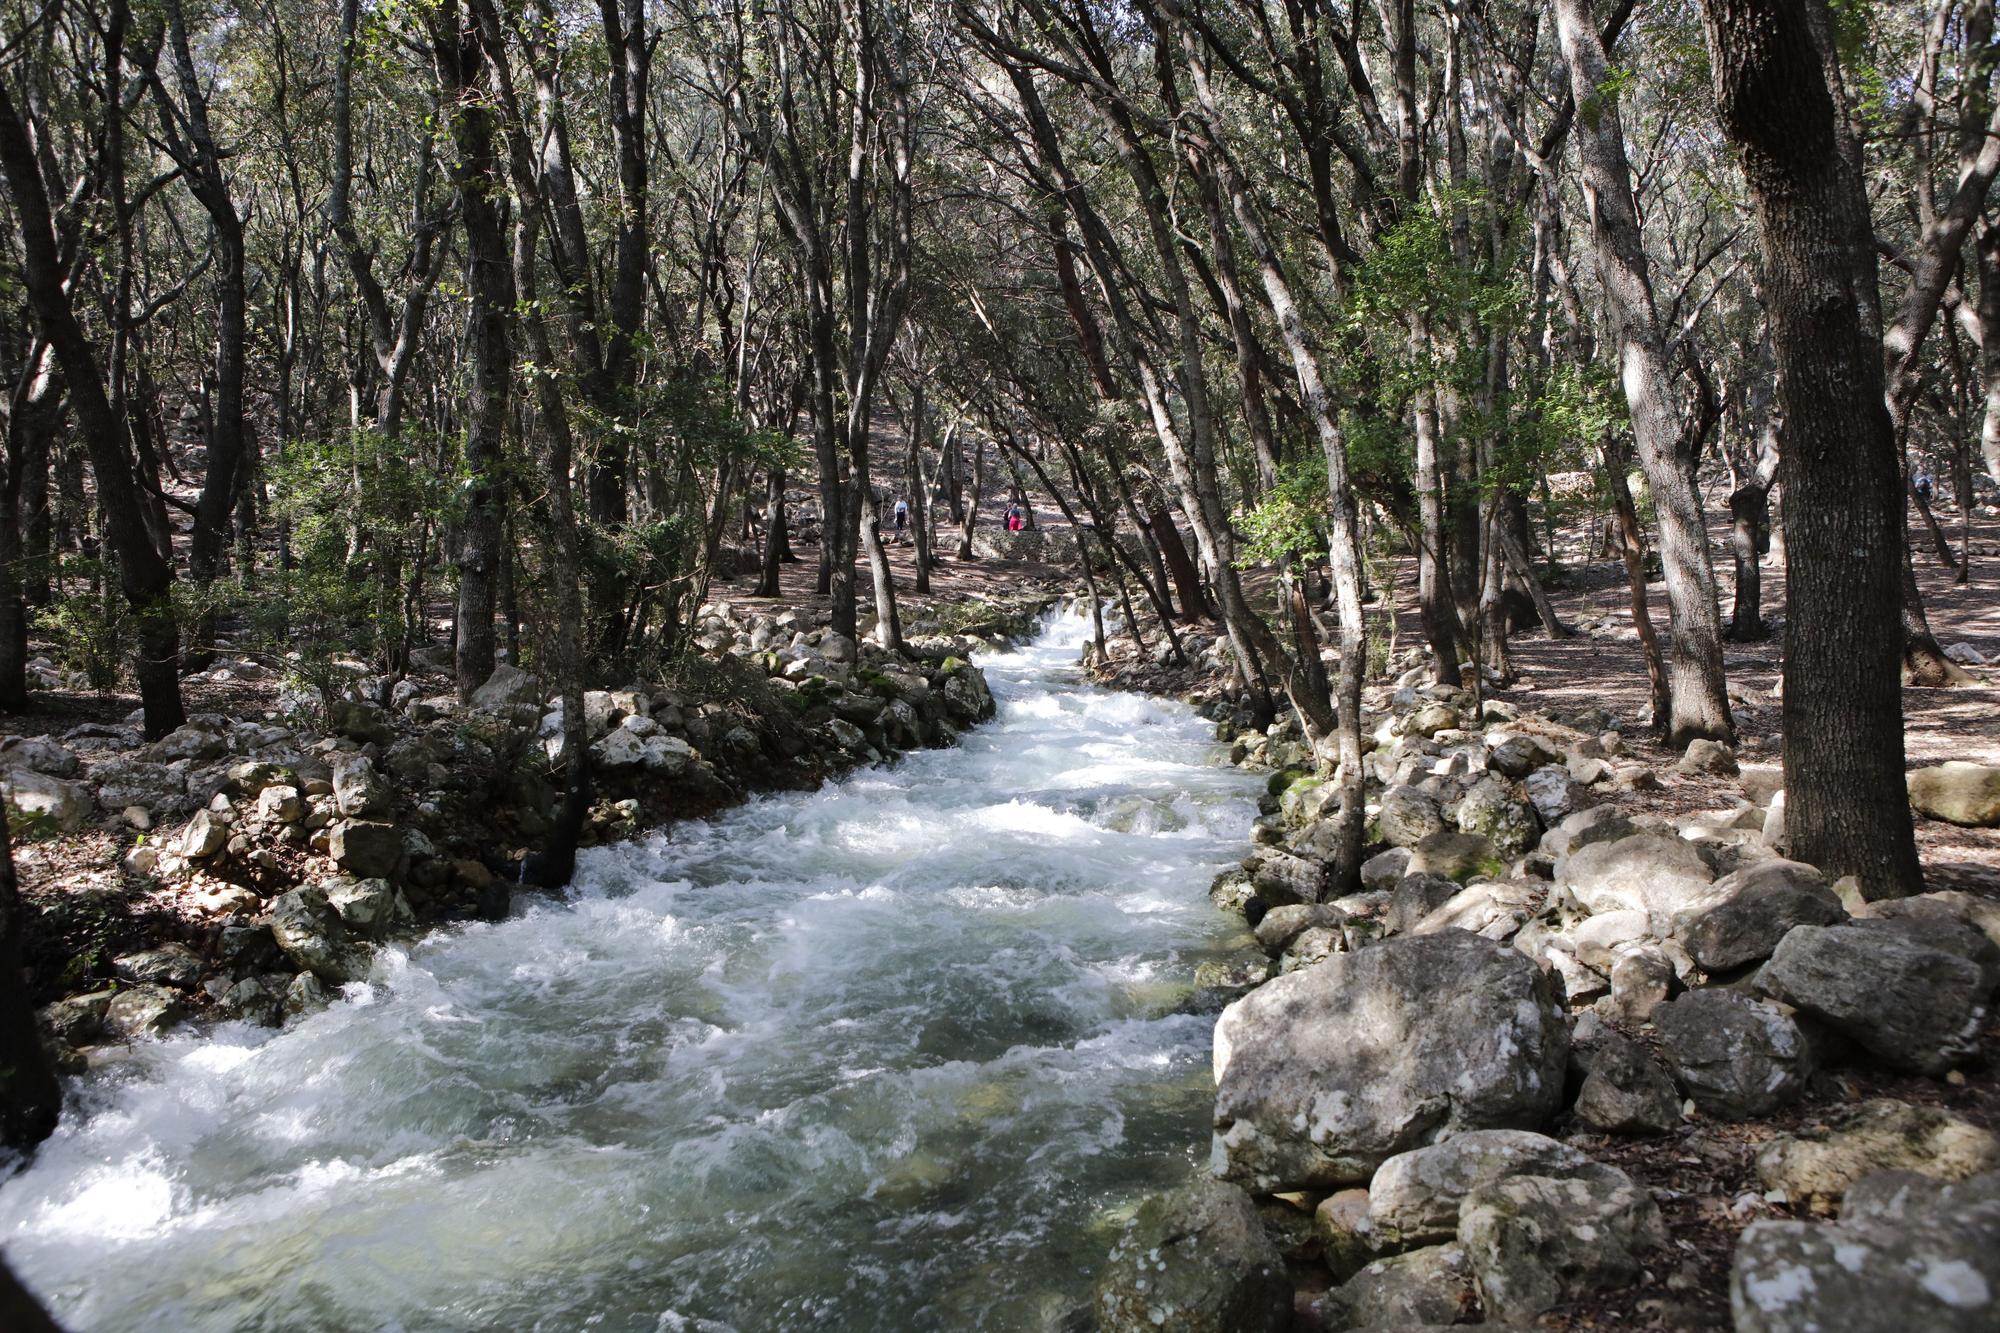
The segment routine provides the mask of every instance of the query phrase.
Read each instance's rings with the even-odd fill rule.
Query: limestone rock
[[[1625,1135],[1655,1135],[1670,1132],[1680,1124],[1680,1100],[1670,1077],[1639,1044],[1608,1032],[1596,1044],[1574,1110],[1578,1121],[1597,1132]]]
[[[188,860],[199,860],[212,857],[223,849],[229,837],[229,825],[215,812],[201,809],[183,830],[179,850]]]
[[[339,984],[350,979],[354,963],[347,946],[347,932],[321,889],[310,887],[290,891],[271,901],[268,911],[270,929],[278,947],[303,969],[328,982]]]
[[[503,712],[519,704],[534,704],[539,702],[540,686],[535,677],[508,663],[500,663],[485,682],[472,693],[468,702],[472,709],[485,712]]]
[[[1503,940],[1512,936],[1528,918],[1541,910],[1548,899],[1547,884],[1529,880],[1489,881],[1465,887],[1411,928],[1412,935],[1426,935],[1448,930],[1461,930],[1493,940]]]
[[[1667,1243],[1664,1224],[1652,1197],[1614,1168],[1605,1167],[1601,1178],[1514,1176],[1475,1189],[1462,1204],[1458,1235],[1477,1275],[1487,1318],[1492,1321],[1526,1321],[1559,1304],[1630,1285],[1642,1272],[1647,1256]]]
[[[1456,823],[1461,832],[1484,837],[1503,857],[1510,858],[1520,855],[1536,844],[1541,834],[1541,826],[1533,805],[1510,784],[1495,776],[1488,776],[1477,783],[1461,798],[1456,811]]]
[[[1459,931],[1390,940],[1275,979],[1226,1009],[1215,1030],[1215,1169],[1261,1192],[1364,1182],[1387,1157],[1471,1128],[1539,1128],[1560,1105],[1569,1029],[1542,973],[1518,952]]]
[[[1641,1024],[1654,1021],[1660,1007],[1667,1002],[1673,990],[1676,974],[1672,963],[1661,947],[1648,940],[1626,945],[1614,951],[1609,973],[1610,994],[1598,1002],[1598,1008],[1608,1016],[1630,1024]]]
[[[1689,744],[1676,765],[1681,771],[1734,776],[1740,771],[1735,751],[1725,743],[1707,739],[1696,739]]]
[[[400,830],[393,824],[355,820],[343,820],[331,826],[328,835],[328,853],[341,870],[359,879],[394,878],[403,865],[404,843]]]
[[[1576,811],[1563,818],[1545,833],[1540,848],[1561,862],[1578,850],[1593,843],[1613,841],[1626,837],[1638,830],[1634,824],[1610,805],[1598,805]]]
[[[1434,874],[1410,874],[1404,876],[1395,884],[1384,923],[1387,932],[1393,934],[1409,933],[1435,911],[1459,895],[1462,887],[1455,880]]]
[[[1365,860],[1361,867],[1360,876],[1363,889],[1370,891],[1394,890],[1406,876],[1412,855],[1407,847],[1392,847]]]
[[[1592,843],[1571,853],[1559,871],[1571,895],[1591,913],[1628,909],[1644,910],[1671,917],[1705,900],[1715,872],[1692,843],[1664,833],[1641,832],[1610,841]]]
[[[1832,1224],[1770,1220],[1754,1223],[1739,1239],[1731,1274],[1731,1303],[1737,1333],[1976,1333],[1989,1333],[2000,1324],[2000,1177],[1985,1175],[1944,1189],[1914,1216],[1891,1221],[1861,1218]]]
[[[1772,860],[1745,867],[1716,882],[1712,888],[1713,905],[1699,907],[1683,916],[1676,933],[1697,963],[1710,972],[1724,971],[1767,958],[1791,929],[1799,924],[1830,925],[1845,921],[1847,913],[1816,868],[1787,860]]]
[[[387,812],[390,804],[390,792],[377,773],[369,758],[356,752],[337,756],[332,765],[331,779],[336,808],[340,815],[350,818],[378,816]]]
[[[104,1013],[104,1026],[126,1037],[155,1036],[178,1024],[186,1016],[182,998],[173,991],[157,985],[137,985],[119,992],[109,1000]]]
[[[1507,860],[1483,837],[1446,829],[1442,829],[1428,835],[1413,846],[1407,873],[1438,875],[1463,883],[1477,874],[1495,878],[1504,872]]]
[[[1400,1249],[1448,1240],[1456,1235],[1462,1201],[1477,1188],[1512,1175],[1531,1175],[1551,1177],[1601,1176],[1609,1171],[1577,1149],[1539,1133],[1509,1129],[1468,1130],[1431,1145],[1389,1157],[1377,1171],[1368,1188],[1367,1228],[1378,1248]]]
[[[1474,1276],[1466,1251],[1455,1243],[1424,1248],[1374,1261],[1359,1271],[1327,1299],[1325,1326],[1331,1328],[1398,1328],[1455,1325],[1472,1317],[1478,1307]]]
[[[71,833],[81,828],[92,814],[92,802],[87,789],[80,784],[25,767],[0,771],[0,799],[4,799],[10,823],[17,836],[43,831]]]
[[[200,958],[185,946],[177,943],[167,943],[157,948],[120,956],[113,961],[113,972],[123,980],[137,983],[169,986],[179,989],[192,989],[200,978],[203,968]]]
[[[1788,932],[1759,976],[1759,988],[1851,1038],[1886,1065],[1936,1075],[1969,1058],[1976,1051],[1978,1034],[1985,1018],[1985,979],[1977,964],[1894,932],[1852,926],[1801,926]]]
[[[1590,799],[1583,784],[1562,766],[1548,765],[1530,772],[1524,782],[1525,791],[1543,826],[1552,826],[1587,804]]]
[[[1378,812],[1372,819],[1370,831],[1373,840],[1386,843],[1393,847],[1414,847],[1426,837],[1445,828],[1445,821],[1435,800],[1426,793],[1412,786],[1394,786],[1383,793]]]
[[[1797,1024],[1770,1005],[1733,991],[1713,989],[1691,992],[1655,1010],[1654,1020],[1679,1080],[1703,1114],[1726,1120],[1744,1119],[1768,1114],[1799,1094],[1810,1071],[1807,1047]]]
[[[1840,1198],[1853,1183],[1873,1172],[1887,1170],[1915,1171],[1942,1181],[1955,1181],[2000,1168],[2000,1137],[1947,1110],[1878,1098],[1852,1107],[1818,1139],[1784,1135],[1767,1144],[1757,1155],[1758,1174],[1767,1189],[1783,1190],[1793,1202]]]
[[[385,879],[377,878],[332,887],[327,893],[327,902],[345,926],[358,935],[378,939],[395,927],[413,923],[414,915],[402,892]]]
[[[46,737],[0,736],[0,770],[31,770],[54,778],[73,779],[80,774],[80,760],[72,750]]]
[[[1211,1179],[1198,1179],[1183,1189],[1147,1200],[1113,1249],[1094,1293],[1093,1308],[1100,1333],[1155,1333],[1164,1328],[1188,1333],[1286,1333],[1292,1320],[1292,1286],[1279,1252],[1266,1235],[1253,1201],[1239,1188]]]
[[[2000,826],[2000,768],[1962,761],[1950,761],[1940,765],[1911,771],[1907,776],[1911,805],[1919,813],[1928,817],[1966,826],[1985,827]]]

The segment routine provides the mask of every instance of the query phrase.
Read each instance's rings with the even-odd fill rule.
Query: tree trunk
[[[22,938],[24,915],[12,856],[4,803],[0,803],[0,1148],[23,1154],[54,1132],[61,1107],[61,1091],[44,1050],[24,976]]]
[[[1720,120],[1739,150],[1755,207],[1765,271],[1764,291],[1784,413],[1779,475],[1784,494],[1789,568],[1784,662],[1785,822],[1791,854],[1832,876],[1858,875],[1868,898],[1916,893],[1923,888],[1906,789],[1900,681],[1900,581],[1905,575],[1901,490],[1894,429],[1884,399],[1883,351],[1871,312],[1877,278],[1872,222],[1859,166],[1839,151],[1834,108],[1808,7],[1822,0],[1703,0]]]
[[[1759,480],[1751,479],[1731,493],[1729,503],[1732,520],[1735,598],[1728,638],[1737,642],[1752,642],[1767,638],[1769,631],[1761,614],[1761,561],[1769,542],[1769,509],[1768,490]]]
[[[975,445],[971,491],[961,522],[957,558],[964,562],[978,559],[974,547],[974,534],[981,497],[985,487],[985,464],[987,440],[983,434]]]
[[[1624,394],[1640,459],[1655,501],[1669,609],[1670,651],[1667,664],[1672,709],[1664,734],[1676,749],[1697,738],[1734,740],[1722,658],[1720,616],[1714,571],[1693,466],[1707,423],[1679,420],[1664,336],[1654,301],[1616,97],[1601,36],[1587,0],[1556,0],[1556,17],[1574,102],[1588,113],[1578,116],[1578,143],[1590,208],[1598,272],[1616,345]]]
[[[772,468],[767,473],[766,530],[760,575],[755,594],[761,597],[775,597],[779,595],[781,566],[786,544],[786,522],[785,503],[786,475],[782,469]]]

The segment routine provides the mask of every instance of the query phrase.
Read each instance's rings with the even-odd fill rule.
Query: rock
[[[1867,908],[1867,916],[1887,919],[1935,917],[1962,921],[1984,933],[1996,946],[2000,946],[2000,901],[1954,890],[1927,893],[1872,903]]]
[[[1985,1016],[1985,980],[1979,967],[1965,959],[1890,931],[1864,929],[1857,925],[1825,926],[1801,925],[1787,934],[1759,975],[1758,987],[1849,1037],[1887,1065],[1926,1074],[1940,1074],[1974,1055]]]
[[[1476,1272],[1488,1321],[1526,1321],[1558,1305],[1630,1285],[1640,1276],[1648,1255],[1666,1244],[1666,1229],[1652,1197],[1612,1167],[1600,1178],[1514,1176],[1481,1186],[1465,1198],[1457,1235]]]
[[[150,758],[161,763],[171,763],[177,760],[207,761],[219,758],[228,753],[227,739],[215,728],[191,722],[161,738],[149,748]]]
[[[540,683],[534,676],[506,662],[497,665],[484,683],[474,690],[468,701],[469,707],[478,711],[499,713],[522,704],[540,704]]]
[[[1346,912],[1326,904],[1287,904],[1270,908],[1255,928],[1256,940],[1268,955],[1281,955],[1306,930],[1316,927],[1331,927],[1337,930],[1346,921]]]
[[[1391,939],[1274,980],[1226,1009],[1215,1029],[1215,1170],[1262,1192],[1364,1182],[1385,1158],[1446,1136],[1478,1128],[1539,1128],[1560,1105],[1569,1029],[1540,970],[1514,950],[1455,930],[1434,935]]]
[[[350,979],[352,963],[347,947],[346,932],[321,889],[310,887],[287,892],[272,901],[268,910],[270,930],[278,947],[303,969],[336,985]]]
[[[1545,833],[1540,846],[1542,850],[1557,859],[1560,868],[1565,859],[1575,851],[1592,843],[1614,841],[1637,832],[1637,827],[1611,805],[1597,805],[1576,811],[1564,818]]]
[[[414,914],[403,894],[386,879],[365,879],[331,888],[326,895],[328,904],[348,929],[366,938],[380,938],[394,927],[414,923]]]
[[[1787,860],[1772,860],[1747,866],[1714,883],[1712,890],[1713,905],[1696,908],[1682,916],[1676,934],[1696,962],[1709,972],[1721,972],[1767,958],[1794,925],[1833,925],[1848,918],[1845,909],[1815,867]]]
[[[1551,765],[1534,770],[1525,779],[1524,786],[1528,797],[1543,826],[1552,826],[1586,804],[1590,799],[1583,785],[1564,767]]]
[[[1919,813],[1928,817],[1966,826],[1985,827],[2000,826],[2000,768],[1962,761],[1950,761],[1938,766],[1911,771],[1907,776],[1911,805]]]
[[[1474,1276],[1466,1251],[1456,1244],[1429,1247],[1373,1261],[1359,1271],[1327,1299],[1324,1328],[1396,1328],[1454,1325],[1474,1317],[1478,1307]]]
[[[1652,1016],[1676,1075],[1703,1114],[1725,1121],[1765,1116],[1800,1093],[1810,1070],[1806,1043],[1796,1023],[1770,1005],[1734,991],[1711,989],[1691,992],[1658,1008]]]
[[[1462,889],[1411,928],[1410,934],[1420,936],[1451,930],[1461,930],[1493,940],[1506,940],[1546,904],[1549,892],[1547,884],[1529,880],[1494,881],[1489,879]]]
[[[1674,967],[1661,948],[1648,941],[1624,946],[1614,952],[1609,972],[1610,994],[1599,1002],[1599,1008],[1609,1016],[1630,1024],[1641,1024],[1653,1021],[1660,1006],[1667,1002],[1676,980]]]
[[[1737,1333],[1975,1333],[1990,1333],[2000,1322],[2000,1178],[1988,1175],[1942,1189],[1932,1201],[1917,1204],[1916,1215],[1899,1220],[1845,1219],[1833,1224],[1770,1220],[1755,1222],[1740,1237],[1731,1270],[1731,1304]]]
[[[210,858],[223,849],[229,837],[229,826],[214,812],[205,809],[197,812],[181,834],[180,853],[189,860],[200,860]]]
[[[199,957],[185,946],[177,943],[167,943],[158,948],[120,956],[112,962],[115,975],[129,982],[169,986],[183,990],[193,988],[201,977],[203,965]]]
[[[1211,1179],[1198,1179],[1183,1189],[1147,1200],[1111,1252],[1093,1295],[1093,1310],[1100,1333],[1155,1333],[1164,1328],[1186,1333],[1286,1333],[1292,1321],[1292,1285],[1278,1251],[1266,1235],[1253,1201],[1239,1188]]]
[[[380,815],[387,812],[391,799],[391,793],[376,771],[370,759],[365,754],[340,754],[332,763],[331,779],[336,810],[343,816],[353,818]]]
[[[1850,922],[1859,930],[1889,933],[1920,945],[1961,958],[1979,969],[1981,977],[1981,995],[1990,998],[2000,985],[2000,949],[1980,930],[1965,920],[1939,914],[1896,913],[1871,915]]]
[[[1407,873],[1443,876],[1463,883],[1477,874],[1492,878],[1505,873],[1506,861],[1486,838],[1447,829],[1443,829],[1426,836],[1413,847]]]
[[[308,970],[295,975],[287,986],[281,1002],[285,1014],[302,1014],[324,1007],[331,1001],[331,995],[316,975]]]
[[[1639,1044],[1607,1031],[1596,1043],[1574,1110],[1579,1122],[1598,1132],[1625,1135],[1655,1135],[1669,1132],[1681,1124],[1680,1100],[1672,1080]]]
[[[1956,1181],[2000,1167],[2000,1137],[1947,1110],[1878,1098],[1850,1108],[1819,1139],[1782,1135],[1765,1146],[1757,1155],[1757,1173],[1767,1189],[1782,1190],[1793,1203],[1841,1198],[1852,1184],[1872,1172],[1884,1170],[1915,1171],[1942,1181]]]
[[[1783,790],[1784,780],[1782,768],[1776,765],[1751,765],[1740,767],[1738,775],[1738,783],[1746,801],[1761,809],[1768,809],[1778,793]]]
[[[0,799],[4,799],[11,826],[17,836],[30,836],[44,832],[73,833],[88,821],[93,809],[88,791],[80,784],[24,767],[0,771]]]
[[[1734,776],[1740,771],[1735,751],[1727,743],[1706,739],[1696,739],[1690,743],[1676,764],[1677,769],[1687,772]]]
[[[273,786],[262,789],[257,796],[257,816],[266,824],[294,824],[303,818],[305,811],[304,803],[298,788],[287,786]]]
[[[73,751],[46,737],[0,736],[0,770],[29,770],[55,778],[72,779],[79,775],[81,767],[79,758]]]
[[[327,708],[328,729],[334,734],[364,743],[388,744],[396,738],[396,727],[393,717],[376,703],[342,699],[336,700]]]
[[[404,845],[401,831],[393,824],[342,819],[328,830],[328,853],[339,868],[358,879],[395,878],[401,868],[404,856]]]
[[[1366,1227],[1377,1249],[1401,1249],[1448,1240],[1456,1236],[1462,1200],[1478,1187],[1516,1174],[1552,1177],[1603,1176],[1609,1171],[1577,1149],[1539,1133],[1511,1128],[1467,1131],[1426,1147],[1394,1155],[1381,1164],[1369,1186]]]
[[[1403,876],[1394,886],[1389,907],[1384,919],[1385,930],[1391,934],[1408,934],[1435,911],[1459,895],[1462,887],[1454,880],[1436,874],[1413,874]],[[1406,862],[1409,854],[1403,853]]]
[[[1911,1170],[1882,1170],[1869,1172],[1849,1184],[1840,1199],[1839,1217],[1843,1221],[1891,1221],[1899,1224],[1928,1213],[1937,1206],[1947,1186],[1946,1181]]]
[[[98,1038],[102,1031],[110,1003],[119,992],[108,989],[101,991],[69,997],[53,1002],[37,1011],[37,1016],[44,1028],[59,1042],[74,1046],[86,1045]]]
[[[1592,843],[1571,852],[1558,870],[1571,895],[1591,913],[1636,909],[1671,917],[1705,900],[1715,873],[1693,844],[1669,834],[1641,832],[1610,841]]]
[[[1504,857],[1511,859],[1535,846],[1541,835],[1541,826],[1533,805],[1512,785],[1495,776],[1489,776],[1476,783],[1461,799],[1456,810],[1456,821],[1460,832],[1482,836]]]
[[[1565,933],[1577,958],[1586,965],[1608,975],[1622,946],[1653,940],[1652,919],[1650,913],[1635,909],[1623,909],[1590,916],[1572,925]]]
[[[179,1023],[186,1016],[182,998],[173,991],[157,985],[139,985],[117,992],[106,1005],[103,1022],[107,1028],[128,1038],[158,1035]]]
[[[1383,793],[1377,814],[1371,819],[1370,840],[1387,843],[1393,847],[1414,847],[1426,837],[1445,828],[1444,818],[1435,800],[1417,788],[1405,785],[1392,787]]]
[[[267,761],[244,761],[231,765],[225,772],[224,789],[232,795],[244,799],[255,799],[266,788],[278,786],[298,787],[300,783],[297,773],[291,767]]]
[[[232,985],[217,998],[215,1008],[218,1016],[225,1019],[236,1019],[266,1026],[276,1026],[282,1017],[281,1000],[255,978],[247,978]]]
[[[1528,735],[1509,732],[1490,737],[1488,744],[1488,765],[1495,771],[1508,778],[1522,779],[1538,769],[1548,766],[1559,758],[1550,748],[1539,739]]]
[[[1361,867],[1360,876],[1363,889],[1367,891],[1393,890],[1407,874],[1407,868],[1412,854],[1408,848],[1392,847],[1365,860]]]

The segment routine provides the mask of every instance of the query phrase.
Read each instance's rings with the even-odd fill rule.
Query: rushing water
[[[1184,708],[1082,685],[1074,667],[1084,622],[1068,617],[1023,650],[985,661],[1001,714],[959,746],[858,773],[813,794],[782,794],[639,843],[587,853],[571,897],[389,951],[343,1002],[274,1034],[241,1027],[144,1046],[122,1071],[92,1080],[31,1169],[0,1188],[0,1248],[76,1333],[143,1329],[396,1330],[1029,1329],[1051,1326],[1078,1303],[1133,1200],[1182,1176],[1206,1151],[1208,1020],[1171,1014],[1197,962],[1229,941],[1203,887],[1236,852],[1254,811],[1251,780],[1214,762],[1204,726]]]

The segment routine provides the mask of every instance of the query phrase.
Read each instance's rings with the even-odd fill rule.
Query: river
[[[1173,1013],[1196,964],[1240,938],[1204,896],[1213,873],[1239,855],[1255,810],[1256,780],[1218,763],[1207,725],[1181,706],[1085,685],[1075,665],[1087,622],[1071,614],[1019,650],[983,659],[1000,715],[957,746],[856,773],[811,794],[779,794],[636,843],[587,852],[565,900],[526,900],[507,921],[451,927],[381,955],[370,977],[330,1008],[275,1032],[239,1025],[137,1047],[132,1059],[75,1087],[69,1117],[29,1170],[0,1187],[0,1249],[74,1333],[168,1330],[997,1330],[1054,1327],[1085,1299],[1102,1257],[1138,1198],[1181,1179],[1207,1156],[1209,1019]]]

